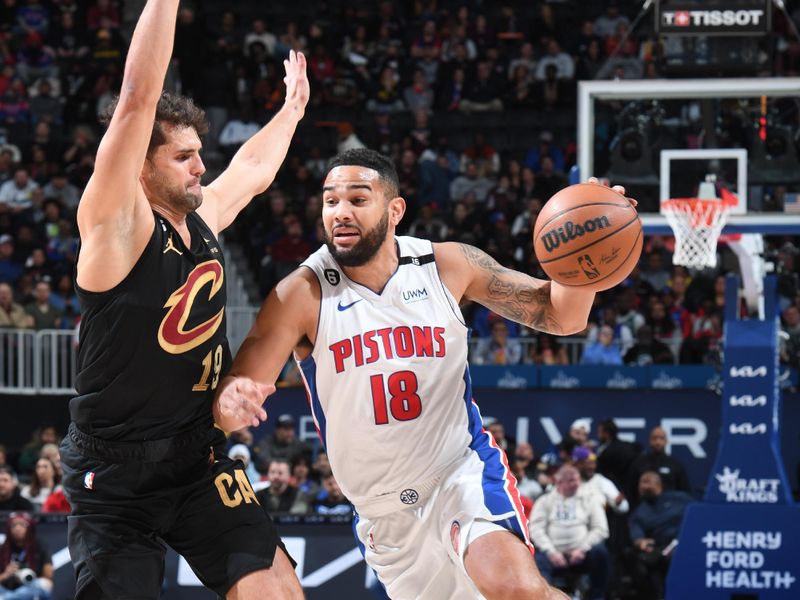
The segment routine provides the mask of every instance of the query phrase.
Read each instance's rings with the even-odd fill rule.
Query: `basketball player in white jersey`
[[[327,243],[276,286],[264,304],[227,377],[221,383],[214,407],[215,422],[229,432],[267,419],[262,405],[292,350],[301,369],[318,431],[326,448],[336,480],[355,508],[354,527],[362,551],[392,599],[448,600],[473,598],[554,600],[567,597],[548,586],[536,569],[526,521],[505,455],[482,425],[477,405],[472,401],[467,356],[468,328],[458,307],[461,300],[473,300],[508,318],[549,333],[564,335],[584,330],[595,293],[562,287],[503,267],[479,249],[458,243],[437,243],[394,235],[406,209],[391,160],[371,150],[351,150],[334,158],[324,184],[322,213]]]

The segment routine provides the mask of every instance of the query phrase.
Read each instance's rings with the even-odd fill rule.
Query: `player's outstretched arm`
[[[241,146],[224,172],[204,190],[205,200],[199,211],[215,233],[221,231],[231,224],[239,212],[250,202],[253,197],[267,189],[274,179],[286,155],[298,123],[302,119],[310,93],[306,70],[306,60],[303,53],[291,50],[288,60],[284,60],[286,93],[284,105],[268,124]]]
[[[267,418],[262,406],[266,396],[274,391],[275,383],[292,351],[301,346],[311,348],[312,338],[316,332],[320,298],[319,284],[312,272],[305,268],[300,268],[282,280],[264,301],[254,324],[238,352],[227,376],[220,382],[213,406],[214,421],[225,431],[234,431],[246,426],[256,426]]]
[[[94,172],[85,189],[77,210],[77,218],[82,244],[78,268],[79,284],[88,289],[99,292],[114,286],[129,272],[148,240],[153,226],[150,208],[139,181],[152,131],[157,105],[172,52],[177,10],[180,0],[148,0],[133,33],[127,58],[117,106],[97,152]]]
[[[595,292],[577,291],[563,286],[555,282],[538,279],[502,266],[485,252],[469,245],[449,242],[436,245],[436,255],[443,281],[459,302],[463,298],[474,301],[507,318],[535,329],[557,335],[571,335],[585,329]]]

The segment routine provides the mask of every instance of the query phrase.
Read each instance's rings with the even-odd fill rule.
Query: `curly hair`
[[[157,105],[153,128],[146,156],[150,157],[157,148],[168,141],[163,127],[164,124],[181,127],[192,127],[201,137],[208,132],[209,127],[205,111],[194,104],[193,99],[164,91],[161,95]],[[107,127],[110,122],[119,100],[118,95],[106,108],[100,118],[101,123]]]

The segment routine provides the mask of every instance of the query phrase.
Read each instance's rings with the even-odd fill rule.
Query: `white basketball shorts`
[[[521,505],[514,478],[509,472],[505,456],[494,444],[478,444],[443,474],[433,486],[422,484],[418,487],[423,490],[419,495],[415,489],[404,490],[404,503],[418,495],[414,503],[403,509],[401,504],[389,514],[368,515],[368,510],[358,512],[354,519],[354,529],[362,552],[393,600],[462,600],[483,598],[467,575],[463,560],[466,547],[478,537],[494,531],[510,530],[532,549],[528,534],[528,524]]]

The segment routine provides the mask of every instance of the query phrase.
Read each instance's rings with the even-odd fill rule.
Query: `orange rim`
[[[678,213],[688,213],[692,214],[691,223],[692,228],[703,227],[711,227],[714,223],[714,218],[721,213],[727,213],[737,202],[735,198],[713,199],[687,198],[679,198],[666,200],[662,202],[662,209],[668,211]]]

